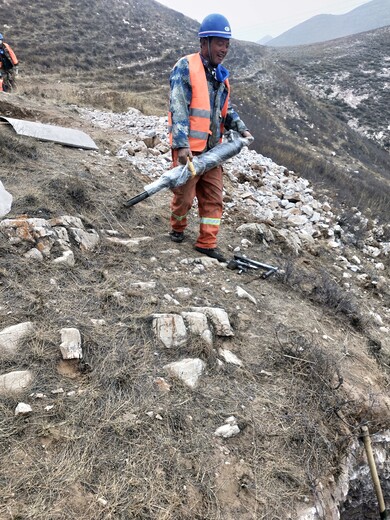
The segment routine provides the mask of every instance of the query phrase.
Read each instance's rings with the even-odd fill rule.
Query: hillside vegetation
[[[310,178],[319,187],[325,184],[331,186],[340,203],[366,210],[371,208],[379,219],[389,212],[389,157],[382,147],[386,147],[388,133],[384,121],[388,120],[390,103],[386,103],[386,89],[379,98],[371,93],[384,85],[385,77],[381,72],[388,54],[388,32],[374,32],[365,38],[354,54],[366,79],[364,100],[352,114],[342,95],[337,95],[339,78],[343,78],[348,62],[342,58],[349,55],[355,40],[344,40],[328,44],[323,53],[323,75],[319,74],[318,66],[302,66],[298,56],[306,56],[301,47],[288,50],[286,59],[271,49],[247,42],[234,41],[226,63],[232,72],[233,100],[256,139],[255,149]],[[37,0],[34,9],[26,13],[23,1],[2,2],[2,11],[9,27],[3,31],[20,56],[23,81],[22,92],[28,96],[38,91],[40,96],[90,106],[98,106],[121,111],[132,105],[144,112],[167,114],[169,70],[179,57],[198,48],[197,35],[198,23],[151,0],[76,2],[68,0],[55,9],[49,8],[46,0]],[[338,55],[343,74],[334,78],[334,99],[318,95],[318,82],[330,81],[328,70],[335,66]],[[375,56],[375,73],[367,76],[363,71],[371,56]],[[351,130],[349,124],[360,129],[380,146]],[[361,85],[357,81],[356,88],[355,96],[359,96]],[[355,76],[356,66],[350,72]],[[306,63],[313,62],[309,55]],[[321,103],[312,98],[321,98]],[[369,93],[370,102],[365,99]]]
[[[197,23],[152,1],[62,2],[58,6],[39,0],[27,11],[23,1],[0,2],[8,27],[3,31],[21,58],[18,92],[0,95],[0,115],[84,130],[96,141],[99,151],[89,151],[18,136],[7,124],[0,125],[1,180],[14,199],[11,212],[0,220],[0,519],[41,520],[99,519],[132,520],[327,520],[377,517],[377,505],[363,455],[361,427],[368,424],[374,443],[382,447],[390,426],[389,376],[390,358],[390,295],[388,282],[390,250],[388,153],[352,129],[325,99],[315,99],[307,86],[295,82],[292,60],[258,45],[234,41],[229,59],[235,103],[256,137],[255,146],[225,164],[225,209],[219,244],[229,257],[238,252],[279,270],[264,280],[261,271],[240,272],[206,258],[199,258],[192,247],[198,228],[195,205],[185,241],[180,246],[169,241],[169,192],[162,192],[129,209],[123,205],[170,166],[166,132],[167,82],[170,66],[181,54],[195,49]],[[81,349],[81,355],[66,357],[66,334],[77,334],[70,351]],[[390,500],[390,490],[384,478],[387,460],[379,470],[386,500]],[[184,361],[195,370],[190,379],[174,364]],[[10,373],[18,383],[11,388]]]

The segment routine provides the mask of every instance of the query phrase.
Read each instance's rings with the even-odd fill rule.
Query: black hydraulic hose
[[[146,191],[145,191],[130,199],[124,203],[124,206],[129,207],[131,207],[136,204],[149,197],[151,195]]]

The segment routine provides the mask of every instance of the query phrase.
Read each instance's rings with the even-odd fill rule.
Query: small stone
[[[22,415],[26,415],[32,412],[32,410],[31,406],[25,403],[21,402],[19,402],[15,410],[15,416]]]
[[[81,336],[79,331],[75,328],[64,328],[60,330],[61,334],[61,338],[62,342],[60,346],[61,351],[63,359],[78,359],[82,358],[81,340]]]
[[[159,391],[163,393],[167,393],[170,391],[171,387],[163,377],[159,377],[154,380],[154,383]]]
[[[232,424],[234,425],[228,424],[224,424],[224,425],[218,428],[217,429],[214,433],[215,436],[217,436],[225,438],[229,438],[236,435],[241,432],[237,424]]]

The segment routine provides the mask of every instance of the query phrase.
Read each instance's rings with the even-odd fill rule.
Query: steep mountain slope
[[[4,29],[7,39],[13,44],[21,59],[20,92],[28,96],[59,100],[63,102],[97,106],[123,111],[132,105],[147,113],[167,114],[168,82],[169,72],[175,60],[185,53],[198,49],[197,34],[198,23],[151,0],[145,1],[65,1],[55,8],[46,0],[35,1],[33,10],[26,11],[24,2],[15,0],[11,3],[2,1],[2,11],[9,27]],[[274,158],[277,162],[303,174],[319,185],[332,185],[340,203],[364,209],[370,207],[377,211],[379,219],[390,210],[388,155],[366,139],[350,129],[346,122],[337,117],[343,113],[323,102],[319,103],[300,87],[287,67],[279,62],[274,50],[246,42],[234,41],[226,64],[232,71],[233,100],[256,139],[254,146],[256,150]],[[350,175],[355,177],[350,190]],[[356,178],[353,171],[360,171]]]
[[[289,69],[296,79],[302,84],[318,99],[330,101],[340,117],[344,118],[350,126],[379,144],[390,153],[390,88],[389,84],[390,70],[390,26],[366,33],[321,44],[294,48],[284,48],[279,51],[278,56]]]
[[[177,57],[197,47],[196,23],[151,1],[53,2],[36,1],[28,11],[24,1],[1,2],[11,41],[22,58],[18,92],[0,95],[0,114],[86,130],[100,147],[95,153],[19,137],[5,124],[0,125],[1,180],[14,197],[12,210],[0,223],[0,517],[39,520],[205,520],[287,520],[327,520],[378,517],[360,438],[362,424],[368,424],[374,445],[386,451],[390,418],[388,387],[390,359],[390,300],[389,285],[390,231],[388,221],[388,154],[350,128],[331,109],[327,100],[314,100],[309,89],[298,84],[290,67],[275,50],[234,40],[229,58],[235,103],[256,136],[258,151],[246,150],[225,165],[225,209],[219,244],[229,257],[238,252],[280,269],[266,280],[259,271],[240,272],[196,255],[192,247],[198,228],[194,206],[186,240],[179,246],[168,241],[170,193],[161,193],[129,209],[122,204],[169,167],[166,125],[168,71]],[[383,213],[381,223],[355,208],[374,200],[373,215]],[[386,475],[388,460],[383,461],[379,475]],[[390,498],[388,485],[382,480],[386,500]]]
[[[278,273],[264,280],[257,271],[239,273],[206,258],[195,257],[192,246],[198,227],[193,213],[185,242],[179,246],[169,241],[169,194],[160,193],[129,210],[122,205],[169,166],[164,117],[146,117],[133,108],[124,114],[115,114],[12,95],[6,96],[9,114],[80,128],[89,133],[100,147],[97,153],[16,137],[8,126],[0,126],[3,183],[14,196],[13,211],[0,221],[0,327],[1,487],[0,515],[38,520],[109,519],[193,520],[198,519],[338,519],[349,520],[357,510],[368,520],[378,515],[370,483],[363,478],[366,468],[344,463],[344,456],[360,461],[363,446],[359,439],[361,424],[369,424],[371,433],[386,432],[390,425],[390,403],[387,393],[389,359],[390,298],[388,281],[390,246],[390,230],[351,210],[339,215],[330,197],[324,198],[307,180],[253,152],[245,151],[225,166],[225,211],[219,245],[230,255],[238,251],[280,269]],[[69,351],[74,353],[77,340],[66,350],[66,334],[80,332],[82,358],[68,359]],[[359,500],[346,501],[350,474],[359,475]],[[185,367],[174,374],[171,364],[184,361],[197,369],[189,383]]]
[[[266,45],[276,47],[303,45],[327,41],[363,32],[390,25],[390,0],[372,0],[364,4],[343,15],[333,15],[325,14],[315,16],[304,22],[292,28],[275,38],[267,42]]]

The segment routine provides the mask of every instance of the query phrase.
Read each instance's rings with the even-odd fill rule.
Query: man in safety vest
[[[227,54],[232,35],[229,23],[225,17],[219,14],[210,14],[202,21],[198,35],[200,39],[200,52],[183,57],[175,65],[170,76],[170,99],[169,128],[173,165],[184,164],[194,156],[212,148],[221,141],[224,130],[235,130],[245,137],[252,137],[247,127],[230,105],[229,71],[221,65]],[[200,231],[194,247],[197,251],[221,262],[226,261],[223,255],[217,248],[217,239],[223,208],[223,192],[222,167],[218,166],[200,176],[191,177],[185,185],[173,189],[170,224],[172,229],[169,236],[173,242],[182,242],[184,238],[184,231],[187,225],[187,215],[191,209],[194,198],[197,197],[200,221]]]
[[[12,90],[16,88],[16,84],[15,77],[18,73],[18,60],[14,52],[10,46],[3,41],[3,36],[0,32],[0,72],[2,79],[2,90],[7,91]]]

